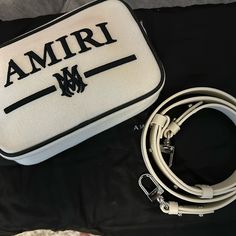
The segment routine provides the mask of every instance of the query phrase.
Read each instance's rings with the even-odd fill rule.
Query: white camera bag
[[[158,97],[164,83],[164,72],[161,64],[151,47],[143,28],[135,18],[130,8],[123,2],[116,0],[99,0],[83,6],[23,35],[16,38],[0,46],[0,155],[7,159],[12,160],[24,165],[32,165],[45,160],[107,129],[120,123],[141,112],[152,104]]]

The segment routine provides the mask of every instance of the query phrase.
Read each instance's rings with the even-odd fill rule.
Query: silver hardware
[[[172,144],[171,146],[170,136],[171,138],[171,131],[169,132],[167,132],[167,137],[164,141],[163,144],[160,145],[161,152],[167,154],[169,154],[169,160],[168,165],[170,168],[173,164],[173,160],[175,148]]]
[[[203,214],[199,214],[199,217],[203,217],[204,215]]]
[[[173,189],[178,189],[178,186],[176,185],[172,186],[175,188]]]
[[[140,187],[149,199],[149,200],[153,202],[153,201],[157,199],[157,197],[164,193],[164,190],[162,188],[153,177],[149,174],[144,174],[142,175],[141,175],[138,182]],[[151,181],[150,183],[154,185],[154,188],[150,190],[146,190],[148,189],[143,185],[143,179],[146,178],[150,180]]]
[[[158,195],[160,196],[157,196],[157,201],[158,201],[160,205],[161,206],[159,207],[164,206],[165,211],[166,210],[169,210],[169,206],[168,202],[165,201],[163,196],[162,195]]]
[[[182,217],[182,213],[178,213],[178,216],[181,217]]]
[[[167,211],[169,208],[169,204],[166,202],[165,201],[163,196],[161,195],[165,192],[164,191],[163,189],[153,177],[152,175],[148,174],[145,174],[141,175],[138,182],[140,187],[151,202],[154,202],[156,199],[160,206],[164,206],[164,207]],[[143,185],[143,182],[142,182],[144,178],[145,178],[149,179],[150,183],[154,185],[154,188],[150,190],[146,190],[148,189]]]

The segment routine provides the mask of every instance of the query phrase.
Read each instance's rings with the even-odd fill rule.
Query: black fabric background
[[[181,217],[164,215],[159,209],[157,204],[152,204],[138,187],[137,182],[140,175],[146,171],[142,159],[139,145],[141,132],[137,127],[141,126],[158,103],[172,94],[183,89],[196,86],[209,86],[221,89],[236,96],[236,36],[235,32],[236,4],[212,5],[177,8],[145,10],[135,10],[137,17],[142,20],[153,45],[164,65],[167,77],[165,86],[157,103],[146,111],[131,119],[84,142],[76,147],[66,151],[47,161],[37,165],[28,167],[18,165],[13,162],[0,159],[0,235],[11,235],[23,231],[44,228],[57,230],[74,229],[100,233],[107,236],[182,235],[233,235],[236,222],[236,202],[212,215],[207,215],[201,218],[197,216],[185,216]],[[213,184],[226,178],[236,168],[236,157],[235,127],[227,118],[215,111],[210,110],[201,112],[184,125],[181,132],[175,138],[176,149],[173,170],[189,184],[201,183]],[[51,20],[57,16],[45,16],[32,19],[26,19],[7,22],[0,22],[0,44],[37,26]]]

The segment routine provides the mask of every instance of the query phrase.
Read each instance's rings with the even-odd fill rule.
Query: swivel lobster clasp
[[[141,175],[138,182],[140,187],[151,202],[153,202],[159,199],[159,198],[164,192],[163,188],[162,188],[150,174],[145,174]],[[144,182],[145,180],[145,184]]]
[[[171,145],[171,141],[170,140],[171,135],[168,131],[167,136],[168,137],[164,140],[163,144],[160,145],[161,152],[165,154],[168,154],[169,156],[168,166],[171,167],[173,163],[173,159],[174,155],[175,147]]]

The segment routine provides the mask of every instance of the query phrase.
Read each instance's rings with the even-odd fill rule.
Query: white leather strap
[[[179,177],[175,175],[163,158],[162,152],[166,152],[172,155],[173,147],[170,145],[169,140],[180,131],[182,124],[190,118],[194,114],[203,109],[214,109],[224,113],[236,126],[236,99],[232,96],[220,90],[206,87],[197,87],[188,89],[177,93],[167,99],[158,106],[149,118],[144,127],[141,140],[141,146],[143,158],[146,166],[154,183],[159,186],[158,189],[162,188],[174,196],[191,204],[187,205],[183,205],[176,202],[166,202],[161,195],[160,191],[154,191],[156,195],[156,199],[159,201],[161,210],[165,213],[177,215],[188,214],[197,214],[201,216],[205,214],[213,213],[214,211],[224,207],[232,202],[236,199],[236,169],[228,179],[212,186],[209,186],[202,183],[194,186],[191,186],[182,181]],[[149,155],[151,155],[160,170],[173,184],[176,188],[172,189],[163,182],[155,172],[150,162]],[[168,114],[170,111],[177,107],[186,104],[190,107],[179,117],[171,120]],[[147,138],[148,130],[149,132],[149,147],[147,148],[148,143]],[[160,143],[165,139],[164,146]],[[177,189],[181,189],[183,191],[177,191]],[[179,97],[184,97],[183,99]]]

